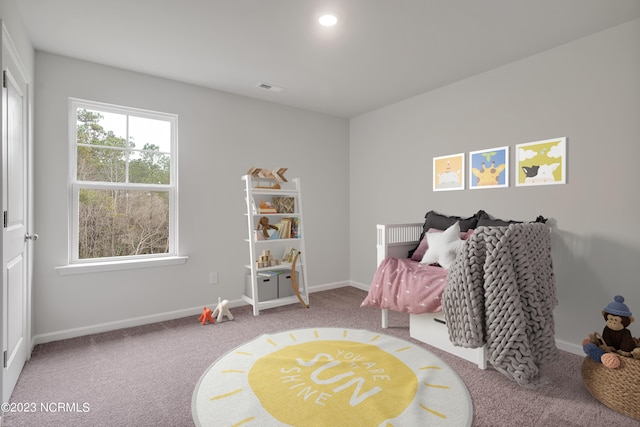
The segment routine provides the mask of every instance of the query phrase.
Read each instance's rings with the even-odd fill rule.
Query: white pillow
[[[427,233],[428,248],[420,263],[429,264],[437,263],[447,270],[455,259],[458,250],[462,246],[463,242],[460,238],[460,227],[458,221],[441,233]]]

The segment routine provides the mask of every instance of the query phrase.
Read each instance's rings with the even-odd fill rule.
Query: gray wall
[[[34,334],[39,341],[43,341],[199,312],[220,297],[237,302],[244,289],[244,264],[248,264],[247,233],[242,175],[251,167],[288,167],[287,178],[301,177],[304,199],[306,246],[310,288],[328,287],[347,284],[349,278],[348,233],[348,121],[305,111],[45,53],[36,52],[35,155],[35,203],[38,240],[35,251],[36,261],[34,276]],[[180,254],[190,256],[185,265],[74,275],[60,275],[54,268],[66,264],[68,235],[68,164],[69,158],[68,97],[72,97],[179,114],[179,210]],[[210,270],[219,272],[219,285],[208,285]]]
[[[530,219],[541,213],[551,219],[559,301],[556,316],[557,337],[574,350],[588,332],[603,329],[599,312],[617,292],[625,296],[631,309],[640,317],[640,292],[635,266],[640,257],[633,216],[640,206],[633,178],[640,152],[640,48],[640,20],[630,23],[347,121],[44,53],[35,56],[36,88],[35,112],[36,226],[41,238],[36,244],[33,303],[33,334],[45,340],[185,314],[222,297],[235,300],[240,296],[247,254],[241,176],[248,167],[290,167],[288,176],[303,178],[310,286],[318,288],[351,282],[367,288],[375,268],[375,223],[420,221],[428,209],[465,216],[482,208],[501,218]],[[71,96],[180,114],[180,252],[191,258],[181,266],[64,276],[53,269],[67,262],[68,160],[67,99]],[[435,156],[557,137],[568,136],[568,184],[557,186],[432,193],[431,162]],[[31,47],[13,13],[13,2],[3,2],[0,11],[28,66],[33,63]],[[209,271],[219,271],[220,285],[207,285]],[[637,322],[631,326],[635,336],[640,335]]]
[[[640,19],[626,24],[358,117],[350,121],[350,236],[351,280],[367,287],[375,270],[375,224],[381,223],[421,222],[426,211],[433,209],[446,214],[471,215],[481,208],[502,219],[532,220],[539,214],[549,217],[553,230],[553,254],[559,301],[555,314],[557,339],[566,343],[566,349],[581,352],[580,342],[590,332],[601,331],[604,325],[600,312],[616,294],[623,294],[631,310],[640,320],[640,281],[638,274],[640,243],[637,237],[635,216],[640,210],[636,177],[640,154]],[[442,192],[432,192],[432,157],[508,145],[513,166],[515,144],[563,136],[568,137],[568,184],[541,187],[515,188],[512,168],[509,188]],[[640,335],[640,322],[630,325],[635,337]]]

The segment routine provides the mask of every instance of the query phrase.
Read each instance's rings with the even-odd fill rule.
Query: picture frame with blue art
[[[469,153],[469,189],[475,189],[501,188],[509,186],[509,146],[504,146],[474,151]]]

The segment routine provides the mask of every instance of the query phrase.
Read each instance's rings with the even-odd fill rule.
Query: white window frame
[[[69,274],[135,268],[162,265],[180,264],[186,262],[187,257],[178,255],[178,175],[177,136],[178,116],[175,114],[158,112],[74,98],[69,98],[68,106],[69,110],[69,194],[70,198],[69,211],[69,250],[68,265],[56,268],[60,274]],[[77,181],[77,113],[78,109],[84,109],[114,113],[166,121],[171,123],[171,141],[170,184],[149,184]],[[115,189],[151,191],[165,191],[169,193],[169,249],[167,253],[85,259],[79,259],[79,193],[81,189],[91,189],[106,190]]]

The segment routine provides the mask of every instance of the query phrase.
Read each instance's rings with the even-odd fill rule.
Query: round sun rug
[[[407,341],[390,336],[365,330],[337,328],[313,328],[294,330],[261,336],[227,353],[209,367],[197,384],[192,397],[192,413],[196,426],[327,426],[392,427],[425,425],[434,426],[471,426],[473,411],[470,396],[466,387],[457,374],[442,360],[428,351]]]

